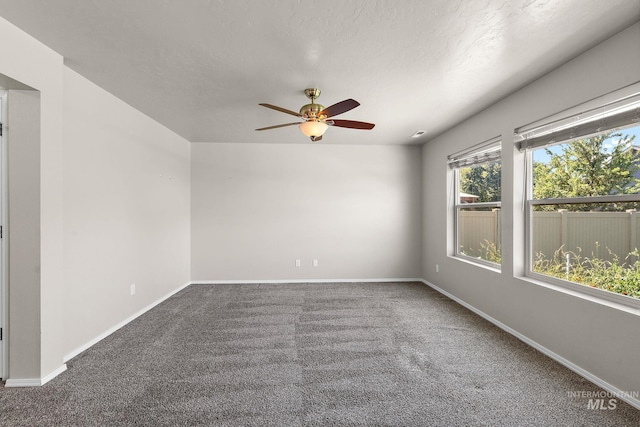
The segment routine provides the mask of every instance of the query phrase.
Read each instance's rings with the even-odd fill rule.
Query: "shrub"
[[[607,248],[612,260],[608,261],[597,257],[599,245],[596,241],[596,253],[589,257],[582,256],[580,247],[575,251],[565,251],[563,247],[559,248],[550,259],[540,252],[536,254],[533,264],[533,271],[545,275],[559,278],[583,285],[597,288],[635,298],[640,298],[640,254],[637,248],[628,254],[622,262],[611,250]],[[485,240],[479,250],[467,250],[465,254],[498,264],[501,264],[501,252],[494,242]],[[567,255],[569,260],[567,269]]]
[[[639,253],[637,248],[626,256],[623,262],[609,250],[612,261],[603,260],[596,256],[588,257],[582,256],[580,247],[576,252],[566,251],[562,247],[556,251],[551,259],[547,259],[543,254],[537,253],[533,265],[533,271],[542,274],[567,280],[576,283],[609,291],[636,298],[640,298],[640,268]],[[567,256],[569,261],[567,264]]]
[[[483,243],[480,244],[481,248],[477,249],[467,248],[461,247],[461,253],[467,256],[477,258],[497,264],[501,264],[501,254],[500,250],[495,243],[485,239]]]

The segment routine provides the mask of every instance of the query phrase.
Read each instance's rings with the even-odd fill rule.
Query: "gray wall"
[[[40,305],[41,255],[40,238],[40,127],[36,125],[40,119],[40,92],[34,91],[11,90],[8,96],[8,197],[8,233],[3,237],[8,238],[9,248],[8,264],[9,272],[9,325],[11,329],[9,336],[9,351],[10,371],[13,376],[34,379],[40,378],[40,348],[41,320],[39,311],[31,309]]]
[[[421,147],[400,146],[344,146],[306,143],[301,135],[302,144],[192,144],[192,281],[347,279],[415,278],[420,276]],[[301,267],[295,267],[295,259],[301,259]],[[314,259],[318,259],[318,267],[311,266]]]
[[[559,288],[540,284],[524,277],[524,213],[523,206],[524,156],[516,150],[512,137],[514,129],[636,82],[640,79],[640,23],[632,27],[580,56],[558,69],[452,129],[423,147],[423,181],[430,184],[424,186],[423,221],[423,278],[474,307],[599,379],[624,391],[637,391],[640,383],[640,370],[636,369],[640,343],[637,338],[640,322],[637,310],[629,309]],[[446,156],[497,135],[503,135],[502,272],[498,273],[452,257],[454,245],[450,192],[450,175]],[[436,263],[441,269],[436,273]]]

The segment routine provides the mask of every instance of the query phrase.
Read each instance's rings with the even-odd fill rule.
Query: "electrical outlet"
[[[133,295],[136,293],[136,287],[135,283],[130,285],[130,294]]]
[[[300,259],[296,259],[295,261],[295,265],[296,267],[300,267],[301,265],[301,261]]]

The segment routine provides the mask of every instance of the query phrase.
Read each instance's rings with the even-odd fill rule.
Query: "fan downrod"
[[[320,117],[319,113],[325,109],[323,105],[315,103],[315,99],[319,97],[321,92],[319,88],[308,88],[304,90],[305,95],[311,100],[311,104],[307,104],[303,106],[300,110],[300,114],[307,120],[311,120],[316,121],[325,117]]]

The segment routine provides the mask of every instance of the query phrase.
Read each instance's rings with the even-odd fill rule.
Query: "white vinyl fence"
[[[625,212],[579,212],[560,211],[556,212],[533,212],[532,237],[533,255],[543,254],[546,259],[553,258],[555,252],[562,248],[566,252],[578,253],[581,257],[596,258],[611,261],[616,255],[620,262],[624,262],[629,253],[640,247],[640,212],[633,211]],[[500,210],[488,211],[461,211],[459,218],[459,242],[464,252],[478,256],[484,251],[483,247],[489,242],[500,246]],[[629,257],[628,262],[634,262],[635,258]]]
[[[459,245],[461,252],[474,257],[480,257],[486,259],[486,248],[489,243],[500,249],[501,231],[500,225],[501,219],[501,209],[494,209],[490,211],[472,211],[460,210],[458,220],[459,220],[458,227]]]

